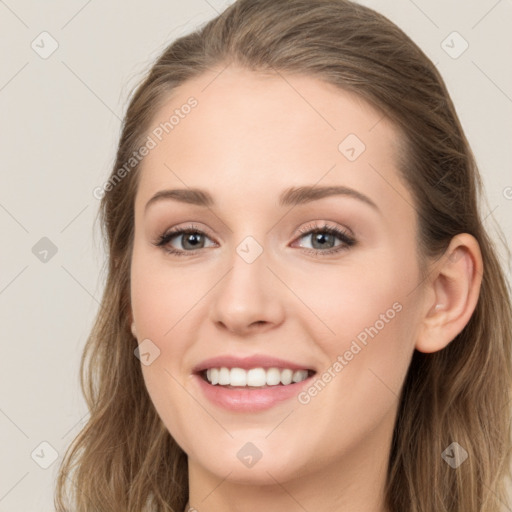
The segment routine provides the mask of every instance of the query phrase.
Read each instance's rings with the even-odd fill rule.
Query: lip
[[[267,410],[281,403],[296,397],[304,387],[310,385],[316,371],[307,365],[303,365],[271,356],[257,355],[242,358],[229,355],[207,359],[198,364],[193,370],[193,377],[202,394],[215,406],[234,412],[249,413]],[[287,385],[278,385],[265,388],[236,387],[230,388],[211,384],[203,378],[202,372],[209,368],[220,368],[220,367],[249,369],[259,367],[267,369],[273,367],[283,369],[299,370],[306,369],[311,370],[312,375],[308,376],[304,381]]]
[[[232,368],[239,368],[247,370],[253,368],[257,368],[261,367],[266,369],[274,367],[283,369],[300,370],[306,369],[316,371],[315,369],[305,364],[305,365],[270,356],[262,355],[253,355],[245,357],[237,357],[230,355],[222,355],[204,360],[193,368],[193,373],[199,373],[210,368],[219,368],[223,367]]]

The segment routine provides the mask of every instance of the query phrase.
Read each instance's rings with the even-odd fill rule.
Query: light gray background
[[[99,204],[91,192],[107,178],[113,161],[122,117],[131,90],[167,43],[217,14],[228,2],[217,0],[153,0],[145,2],[132,0],[86,0],[37,2],[25,0],[0,0],[0,28],[1,66],[0,70],[1,148],[0,223],[3,241],[0,256],[1,357],[0,362],[0,512],[53,510],[53,487],[58,465],[66,448],[88,417],[77,380],[80,355],[101,298],[104,277],[100,272],[103,256],[98,230],[93,237],[94,218]],[[495,218],[503,229],[508,245],[512,234],[512,142],[512,66],[512,0],[413,0],[364,0],[364,4],[381,11],[408,33],[437,65],[445,79],[481,169],[487,190],[486,224],[492,231]],[[441,45],[456,30],[470,45],[462,55],[454,60]],[[58,248],[56,254],[43,263],[31,250],[45,236]],[[50,48],[49,36],[39,36],[45,30],[58,42],[58,49],[45,60],[31,47],[32,41],[40,53]],[[452,53],[461,49],[461,40],[450,38],[446,42]],[[49,443],[59,456],[46,470],[38,464],[51,463],[52,450],[41,442]]]

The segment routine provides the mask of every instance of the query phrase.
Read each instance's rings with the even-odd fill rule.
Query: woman
[[[478,211],[480,179],[473,156],[442,78],[427,57],[399,28],[373,10],[345,0],[239,0],[203,28],[170,44],[129,102],[113,173],[102,189],[101,217],[109,253],[108,277],[101,308],[82,360],[83,389],[91,412],[90,420],[68,451],[59,475],[56,500],[58,511],[254,511],[498,511],[507,500],[503,482],[509,467],[509,410],[511,371],[511,304],[503,273]],[[74,496],[66,502],[66,487]]]

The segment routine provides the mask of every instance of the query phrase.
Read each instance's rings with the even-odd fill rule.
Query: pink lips
[[[269,356],[259,355],[254,355],[242,358],[229,355],[219,356],[205,360],[192,369],[194,373],[198,373],[209,368],[218,368],[222,367],[233,368],[235,367],[244,369],[257,368],[255,367],[269,368],[273,367],[280,368],[288,368],[294,370],[311,369],[306,365],[302,365],[289,361]]]
[[[208,359],[203,361],[194,368],[194,379],[203,394],[212,404],[234,412],[256,412],[269,409],[278,404],[297,396],[300,391],[311,383],[311,376],[301,382],[288,385],[279,385],[262,388],[238,387],[228,387],[217,385],[212,385],[203,378],[202,374],[206,369],[223,367],[248,369],[260,367],[267,369],[272,367],[284,369],[298,370],[309,369],[307,365],[303,365],[277,358],[260,355],[255,355],[243,358],[227,355]]]

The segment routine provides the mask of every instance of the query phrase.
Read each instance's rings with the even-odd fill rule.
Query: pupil
[[[322,244],[322,242],[325,242],[328,240],[333,241],[329,239],[333,237],[333,236],[334,235],[330,234],[317,233],[313,238],[313,246],[316,244],[314,243],[321,242],[320,248],[326,246],[325,243]]]
[[[195,247],[199,242],[198,238],[199,239],[201,235],[198,233],[189,233],[185,238],[185,244],[183,245],[187,245],[191,240],[192,242],[192,248],[196,248]],[[194,241],[195,239],[195,243]]]

